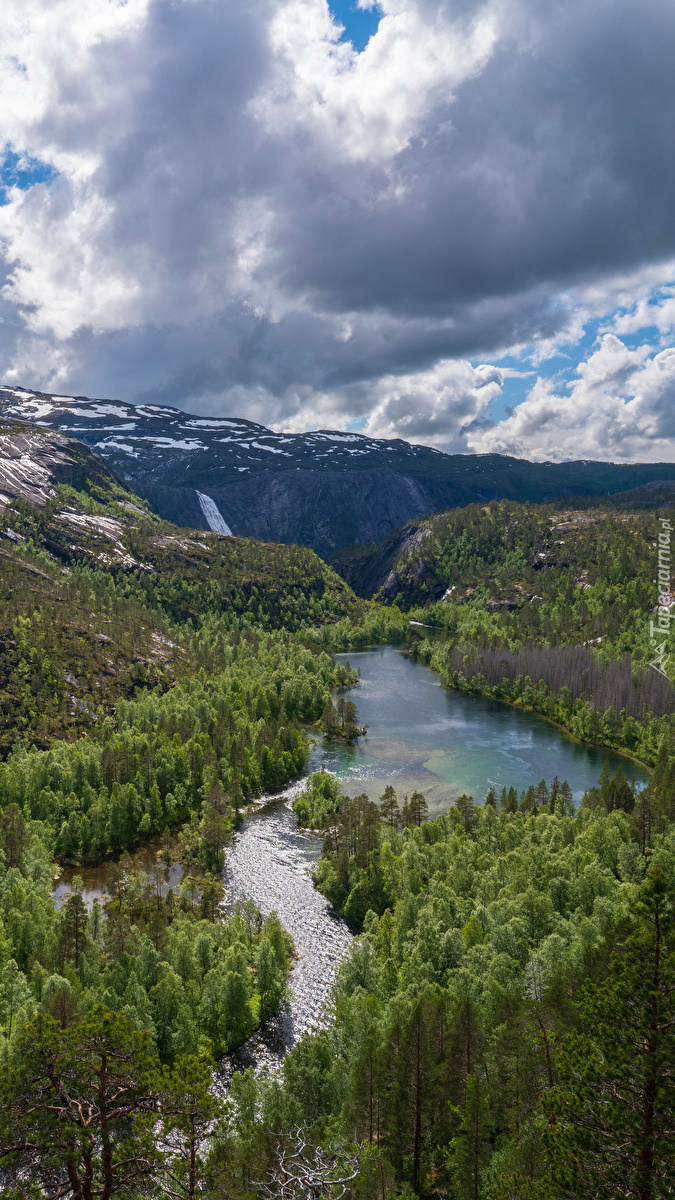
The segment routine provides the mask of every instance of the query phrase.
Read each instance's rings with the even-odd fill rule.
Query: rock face
[[[2,420],[0,424],[0,508],[5,508],[9,501],[21,499],[38,508],[43,508],[54,495],[56,486],[60,483],[80,490],[85,482],[118,484],[115,474],[86,446],[77,443],[61,433],[12,420]]]
[[[395,572],[393,568],[395,562],[406,557],[417,546],[424,535],[429,536],[430,530],[422,530],[415,522],[408,522],[396,529],[378,546],[354,546],[338,552],[331,561],[332,566],[360,597],[370,598],[389,581],[394,582]]]
[[[200,418],[173,408],[39,393],[15,387],[0,388],[0,417],[29,421],[64,432],[92,447],[160,516],[179,525],[271,541],[304,543],[328,559],[340,548],[357,544],[379,544],[395,528],[445,508],[502,498],[538,501],[563,496],[614,493],[655,481],[675,480],[675,464],[616,465],[604,463],[534,463],[498,455],[450,455],[399,440],[376,440],[360,434],[326,430],[302,434],[277,433],[241,418]]]

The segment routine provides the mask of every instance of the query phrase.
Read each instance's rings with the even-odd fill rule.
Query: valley
[[[599,1004],[609,1041],[631,1021],[631,1074],[640,1069],[647,1001],[637,963],[654,954],[655,922],[669,948],[675,937],[670,896],[675,865],[675,727],[672,683],[649,668],[656,520],[649,508],[603,502],[471,504],[415,520],[377,546],[347,550],[335,560],[344,578],[308,547],[171,524],[131,487],[119,464],[57,430],[25,421],[8,414],[0,432],[3,475],[0,642],[0,1155],[10,1196],[23,1171],[48,1195],[89,1169],[112,1180],[110,1194],[166,1194],[169,1176],[182,1179],[180,1196],[251,1200],[284,1141],[300,1127],[317,1147],[343,1139],[362,1155],[355,1198],[444,1194],[456,1200],[562,1196],[570,1167],[564,1106],[577,1087],[573,1053]],[[112,1144],[127,1146],[134,1172],[119,1187],[104,1160],[101,1111],[85,1131],[81,1116],[94,1080],[102,1095],[101,1055],[127,1064],[110,1082]],[[618,970],[631,971],[638,1006],[631,1017],[612,999]],[[194,482],[201,516],[230,525],[225,509]],[[256,426],[238,441],[263,445],[267,432]],[[611,1066],[610,1086],[625,1087],[619,1067]]]

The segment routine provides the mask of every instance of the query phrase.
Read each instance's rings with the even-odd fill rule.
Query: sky
[[[675,4],[661,0],[311,0],[3,0],[0,27],[0,381],[33,389],[171,405],[208,416],[243,416],[279,430],[339,428],[428,444],[449,452],[504,453],[537,460],[675,461]]]

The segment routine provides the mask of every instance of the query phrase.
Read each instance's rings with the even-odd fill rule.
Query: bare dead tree
[[[307,1142],[299,1128],[290,1134],[290,1138],[281,1142],[276,1153],[276,1161],[266,1181],[253,1183],[264,1200],[318,1200],[322,1197],[328,1197],[332,1200],[342,1200],[349,1188],[350,1183],[357,1177],[364,1154],[363,1142],[358,1143],[353,1151],[339,1143],[327,1151]]]
[[[675,696],[672,683],[657,673],[634,664],[629,653],[609,661],[594,653],[590,646],[568,644],[559,646],[525,646],[515,652],[504,648],[485,648],[477,652],[475,648],[455,647],[448,653],[448,668],[459,672],[469,678],[480,673],[490,686],[500,685],[505,678],[512,685],[519,676],[524,682],[528,675],[534,687],[541,681],[559,697],[563,687],[568,688],[572,702],[580,697],[592,704],[593,708],[602,714],[612,706],[618,718],[621,710],[640,721],[648,711],[658,717],[673,711]]]

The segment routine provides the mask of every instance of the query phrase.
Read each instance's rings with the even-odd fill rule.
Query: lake
[[[569,783],[576,802],[597,781],[606,759],[612,772],[621,764],[629,780],[643,786],[649,779],[649,771],[633,760],[604,749],[579,743],[565,732],[537,716],[496,701],[443,688],[436,673],[391,646],[336,656],[361,670],[361,682],[348,695],[358,704],[359,722],[368,725],[368,735],[352,747],[321,740],[313,749],[310,772],[323,766],[337,774],[349,795],[365,792],[375,800],[390,783],[402,797],[417,788],[426,796],[432,816],[446,810],[465,791],[481,804],[490,787],[514,786],[519,792],[544,778],[550,784],[555,775]]]

